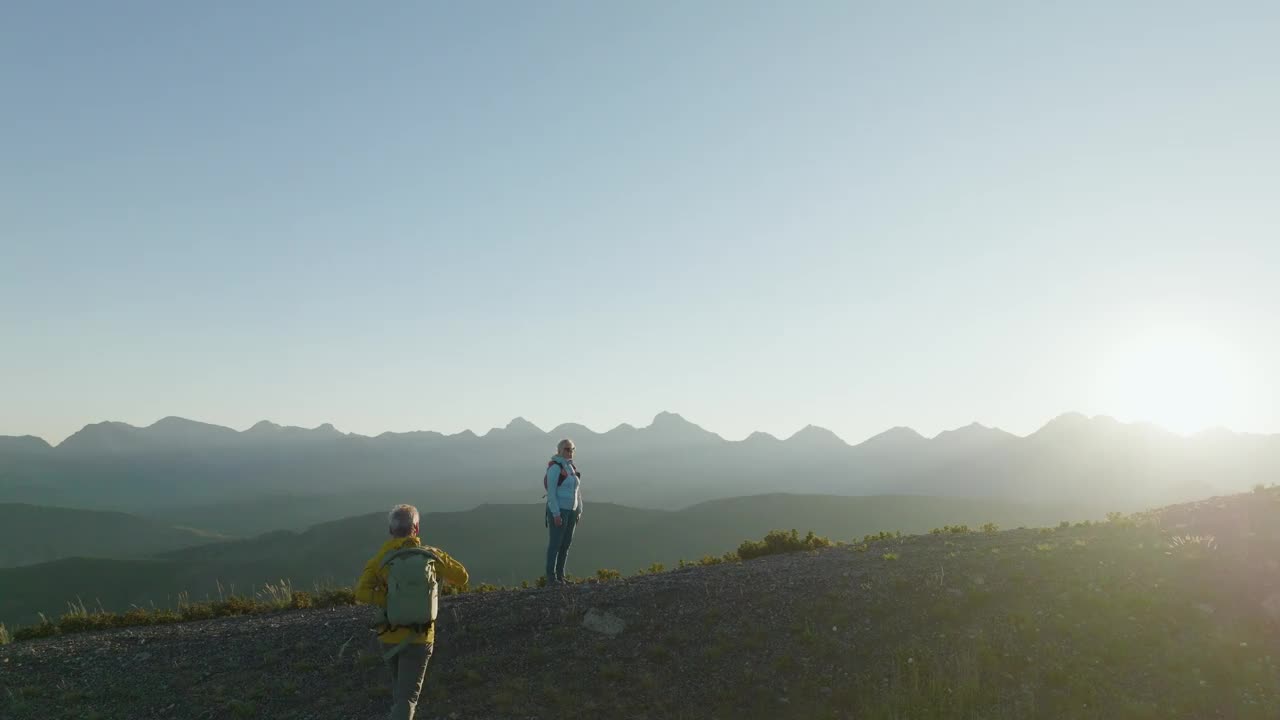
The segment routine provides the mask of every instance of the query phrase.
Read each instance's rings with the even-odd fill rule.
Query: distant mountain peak
[[[253,434],[274,432],[282,430],[282,426],[270,421],[264,419],[256,423],[245,432]]]
[[[961,427],[943,431],[937,434],[934,439],[984,438],[989,437],[1016,437],[1001,429],[984,425],[975,421]]]
[[[176,416],[167,416],[143,429],[148,433],[162,433],[176,436],[180,434],[187,437],[200,434],[225,436],[236,432],[232,429],[219,425],[192,420]]]
[[[43,452],[51,449],[52,447],[47,441],[40,437],[29,435],[21,436],[0,436],[0,449],[27,452]]]
[[[520,416],[516,416],[506,425],[505,429],[510,430],[514,430],[518,429],[523,430],[533,430],[541,433],[542,431],[536,425],[525,418]]]
[[[122,442],[128,442],[140,429],[126,423],[115,421],[103,421],[88,424],[62,441],[57,447],[67,450],[96,451],[94,450],[113,451],[120,449]]]
[[[879,448],[892,449],[903,446],[910,445],[926,440],[922,435],[910,427],[902,426],[896,426],[880,433],[868,439],[856,446],[862,448]]]
[[[769,433],[761,431],[754,431],[741,441],[747,443],[777,443],[782,441],[775,436]]]
[[[802,443],[808,445],[833,446],[844,446],[848,444],[832,431],[826,428],[810,424],[795,433],[787,439],[787,443]]]
[[[1080,412],[1070,411],[1061,414],[1055,417],[1045,424],[1041,429],[1071,427],[1078,427],[1087,424],[1091,419]]]
[[[721,439],[720,436],[689,421],[680,415],[672,412],[663,411],[657,414],[651,424],[643,430],[650,433],[673,438],[677,437],[697,440],[716,439]]]
[[[596,434],[584,425],[577,423],[562,423],[551,430],[549,434],[555,436],[556,440],[567,438],[573,439],[577,436],[584,437]]]

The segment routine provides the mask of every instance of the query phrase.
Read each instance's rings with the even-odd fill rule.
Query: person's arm
[[[379,558],[375,556],[367,562],[357,582],[354,594],[357,602],[369,604],[385,604],[385,589],[381,589],[382,582],[378,575],[379,566],[378,562]]]
[[[459,588],[466,588],[469,581],[469,574],[463,565],[443,551],[436,548],[431,548],[432,552],[438,557],[437,574],[447,582]]]
[[[553,520],[557,520],[560,515],[560,507],[557,494],[561,468],[558,463],[552,462],[548,468],[546,477],[547,491],[547,507]]]

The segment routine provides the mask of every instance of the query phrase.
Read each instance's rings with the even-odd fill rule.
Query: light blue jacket
[[[561,510],[576,510],[581,512],[583,506],[581,494],[581,481],[568,460],[557,455],[551,458],[553,464],[548,467],[546,477],[547,489],[547,510],[554,516],[558,516]],[[564,482],[557,487],[562,467],[567,474]]]

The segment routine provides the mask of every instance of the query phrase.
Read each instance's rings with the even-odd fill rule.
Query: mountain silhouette
[[[1106,512],[1163,504],[1270,483],[1280,471],[1280,436],[1217,431],[1184,437],[1145,423],[1123,423],[1109,417],[1064,413],[1024,438],[975,423],[927,438],[908,427],[893,427],[852,447],[827,429],[809,425],[785,440],[758,432],[741,441],[728,441],[675,413],[662,412],[643,428],[621,425],[602,433],[571,422],[546,432],[520,417],[479,437],[469,429],[451,436],[429,431],[386,433],[373,437],[342,433],[327,423],[311,429],[284,427],[263,420],[243,432],[172,416],[142,428],[118,422],[91,423],[52,449],[37,438],[0,438],[0,501],[153,514],[181,511],[199,520],[204,512],[217,512],[223,524],[193,526],[234,533],[261,531],[350,515],[353,502],[390,505],[410,493],[427,492],[433,510],[463,510],[481,503],[539,502],[543,489],[533,478],[563,436],[576,440],[590,499],[644,508],[676,509],[712,499],[783,491],[837,495],[909,494],[978,497],[1033,503],[1070,502],[1084,497]]]

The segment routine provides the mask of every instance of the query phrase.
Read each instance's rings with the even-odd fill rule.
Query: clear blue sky
[[[855,442],[899,423],[929,434],[975,420],[1025,434],[1067,409],[1157,421],[1183,431],[1213,425],[1280,433],[1280,42],[1278,3],[635,2],[522,3],[124,2],[7,2],[0,6],[0,434],[37,434],[56,442],[85,423],[111,418],[143,425],[172,414],[243,428],[260,419],[311,426],[328,421],[347,431],[488,429],[520,414],[545,427],[577,420],[601,430],[670,409],[732,439],[759,428],[783,436],[813,422]]]

